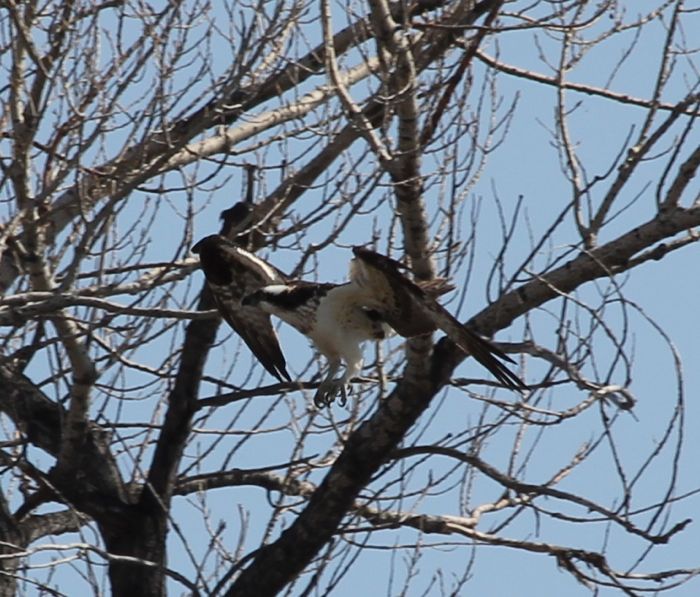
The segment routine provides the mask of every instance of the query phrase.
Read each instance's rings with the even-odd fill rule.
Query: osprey
[[[224,318],[246,343],[265,368],[280,381],[291,380],[269,315],[275,315],[308,337],[328,360],[329,370],[313,399],[317,407],[330,405],[339,392],[342,404],[347,400],[346,384],[361,371],[362,363],[362,342],[383,339],[394,331],[404,337],[412,337],[441,329],[461,348],[485,367],[506,387],[516,390],[526,389],[525,384],[500,361],[513,361],[499,349],[464,326],[433,298],[449,289],[442,282],[417,285],[401,273],[402,265],[392,259],[362,247],[354,247],[348,282],[342,284],[320,283],[291,280],[278,269],[220,235],[209,235],[195,244],[191,250],[200,256],[201,265],[218,309]],[[335,377],[343,364],[346,368],[340,377]]]

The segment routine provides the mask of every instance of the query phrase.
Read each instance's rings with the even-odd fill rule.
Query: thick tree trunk
[[[160,597],[165,595],[165,571],[167,520],[166,512],[161,508],[135,506],[124,511],[123,515],[111,519],[108,526],[100,525],[108,552],[114,556],[124,556],[124,559],[117,557],[109,561],[109,574],[112,596],[117,597]]]
[[[25,546],[24,537],[3,503],[0,518],[0,557],[0,590],[0,597],[12,597],[16,594],[18,558],[6,557],[7,555],[20,550]]]

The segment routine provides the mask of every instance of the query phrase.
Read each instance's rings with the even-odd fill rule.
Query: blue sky
[[[616,451],[631,476],[640,467],[661,437],[675,407],[676,387],[672,358],[658,333],[645,317],[653,319],[666,331],[683,357],[686,406],[684,448],[676,494],[697,489],[698,477],[694,462],[700,443],[694,431],[700,422],[697,401],[700,375],[694,366],[700,359],[696,337],[700,280],[697,274],[698,247],[691,246],[659,262],[651,262],[616,280],[644,314],[628,309],[630,342],[635,359],[631,389],[638,401],[633,413],[621,413],[615,427]],[[517,108],[506,143],[491,155],[479,183],[470,194],[470,201],[481,201],[474,266],[461,315],[466,317],[484,307],[486,296],[484,282],[500,242],[495,195],[511,215],[518,197],[523,196],[523,210],[509,264],[519,265],[518,253],[529,250],[528,225],[534,236],[547,228],[570,196],[570,186],[560,173],[558,153],[551,144],[552,111],[557,89],[502,74],[498,82],[505,104],[518,96]],[[437,594],[431,584],[434,574],[461,574],[474,553],[456,537],[419,536],[412,530],[381,532],[333,595],[397,593],[410,551],[385,549],[390,545],[449,543],[424,556],[418,565],[423,575],[408,595]],[[586,595],[591,592],[558,568],[553,558],[497,547],[481,546],[476,549],[473,578],[465,589],[478,595]],[[578,106],[570,119],[572,138],[590,177],[604,173],[632,127],[639,127],[644,109],[568,91],[569,106]],[[526,516],[503,534],[599,550],[605,541],[620,547],[611,551],[611,564],[623,570],[644,550],[641,543],[602,523],[596,525],[564,524]],[[546,433],[524,479],[537,483],[565,463],[582,443],[599,437],[603,426],[598,412],[592,411],[575,422]],[[639,77],[658,65],[658,43],[664,31],[659,25],[644,33],[632,56],[619,70],[609,87],[615,92],[643,97],[650,93],[653,77]],[[620,500],[620,486],[609,455],[604,449],[559,486],[613,507]],[[628,199],[641,192],[641,198],[605,230],[602,243],[652,216],[655,207],[653,194],[660,169],[650,161],[629,186]],[[694,567],[699,535],[693,523],[668,545],[656,547],[642,569]],[[482,406],[454,393],[436,402],[431,434],[437,437],[463,422],[466,429],[478,417]],[[592,53],[571,75],[573,81],[603,87],[612,64],[630,38],[631,34]],[[500,60],[551,76],[539,60],[530,35],[518,31],[499,39]],[[648,507],[663,497],[672,454],[667,450],[647,470],[632,508]],[[343,280],[348,250],[328,248],[323,254],[319,276],[325,280]],[[295,332],[282,329],[283,346],[296,372],[310,355],[307,342]],[[503,431],[485,453],[492,464],[506,467],[514,432]],[[368,218],[351,226],[340,238],[346,244],[367,242],[371,225]],[[561,227],[551,251],[556,254],[579,242],[570,221]],[[262,491],[238,489],[214,500],[233,506],[229,499],[257,511],[250,504]],[[446,497],[415,506],[420,513],[454,513],[454,498]],[[671,508],[672,521],[694,516],[699,501],[693,496]],[[549,393],[551,407],[578,401],[582,396],[570,387]],[[551,347],[553,340],[546,315],[534,316],[539,341]],[[294,264],[294,252],[275,251],[269,258],[283,268]],[[677,101],[687,90],[680,75],[676,86],[671,85],[665,101]],[[612,304],[605,313],[611,326],[621,326],[621,311]],[[199,235],[213,229],[212,211],[196,222]],[[523,322],[499,334],[500,339],[519,340]],[[603,370],[612,350],[603,340],[598,347],[598,358]],[[467,360],[455,374],[478,377],[478,367]],[[592,300],[599,291],[590,284],[578,293],[582,300]],[[698,591],[695,582],[674,590],[674,595],[693,595]],[[438,186],[425,195],[429,211],[437,205]],[[495,498],[489,484],[481,489],[486,500]],[[350,153],[366,151],[362,141],[353,144]],[[688,148],[700,141],[700,135],[694,129]],[[251,446],[251,466],[262,461]],[[433,472],[438,475],[445,463],[435,463]],[[529,362],[535,379],[539,365]],[[313,446],[323,452],[322,437]],[[396,566],[393,577],[389,570],[392,557]],[[572,514],[585,517],[587,512],[571,510]],[[430,172],[431,162],[427,158],[424,171]],[[486,45],[485,52],[493,54],[493,45]],[[612,588],[600,594],[618,594]]]
[[[500,241],[493,231],[499,229],[494,202],[495,191],[509,214],[519,196],[523,196],[523,211],[534,234],[546,229],[570,195],[570,187],[560,174],[558,157],[546,127],[551,121],[555,89],[504,76],[498,82],[506,100],[519,93],[518,108],[507,143],[492,155],[472,198],[481,201],[476,263],[462,314],[467,316],[483,307],[485,296],[483,281]],[[624,295],[665,330],[677,346],[685,365],[686,428],[677,494],[696,489],[698,479],[692,457],[700,447],[697,435],[699,374],[693,366],[700,357],[695,335],[699,319],[694,307],[700,294],[700,278],[692,273],[697,270],[698,248],[691,246],[661,261],[646,264],[616,281],[624,286]],[[638,402],[633,414],[621,414],[615,428],[618,455],[632,473],[640,467],[660,437],[674,410],[676,387],[672,359],[660,336],[641,314],[631,311],[629,324],[635,361],[631,388]],[[481,595],[517,594],[522,595],[586,595],[590,592],[557,567],[553,559],[498,547],[478,547],[472,580],[466,589]],[[605,172],[632,126],[638,126],[644,109],[569,92],[570,105],[581,103],[571,120],[573,138],[590,176]],[[536,526],[530,517],[515,528],[533,540],[546,540],[598,550],[605,540],[629,547],[615,551],[610,563],[624,570],[642,550],[641,544],[602,524],[596,525],[559,524],[544,519]],[[368,550],[333,595],[354,595],[360,589],[378,593],[389,584],[389,563],[393,554],[397,562],[408,557],[407,551],[387,552],[382,547],[419,540],[414,530],[384,532],[376,539],[377,549]],[[581,443],[599,436],[602,427],[599,414],[595,412],[544,437],[536,460],[529,465],[527,479],[535,482],[566,462]],[[593,458],[560,486],[612,506],[619,500],[619,485],[609,457]],[[651,162],[630,185],[629,198],[642,191],[642,198],[616,220],[600,241],[605,241],[653,215],[653,191],[660,172]],[[641,41],[633,58],[621,68],[611,87],[614,91],[645,97],[650,91],[648,78],[641,83],[639,70],[654,64],[657,37]],[[430,584],[433,572],[461,573],[472,554],[469,548],[449,545],[423,557],[419,566],[425,574],[409,594],[418,594]],[[656,547],[645,568],[695,566],[694,554],[699,538],[693,524],[666,546]],[[670,455],[668,451],[654,462],[642,483],[634,507],[647,507],[661,498],[666,487]],[[447,427],[440,420],[473,422],[481,407],[454,395],[441,402],[432,431],[437,437]],[[531,42],[520,34],[501,42],[502,60],[524,68],[538,68]],[[593,54],[571,77],[576,81],[601,86],[606,78],[606,61],[618,55],[611,47]],[[346,258],[343,250],[326,251],[321,266],[328,272],[324,279],[343,280]],[[291,361],[307,359],[306,342],[294,332],[283,333],[283,343]],[[487,452],[493,464],[506,465],[513,436],[505,432]],[[698,500],[692,497],[671,508],[674,522],[693,516]],[[577,241],[572,224],[565,224],[557,238],[561,244],[552,251],[562,251]],[[552,406],[581,399],[577,391],[565,388],[550,394]],[[366,243],[368,226],[361,224],[342,236],[345,243]],[[512,263],[518,264],[517,253],[528,248],[526,225],[520,224]],[[522,323],[516,322],[512,329],[504,331],[498,338],[518,340]],[[621,325],[620,313],[613,305],[605,312],[611,325]],[[458,369],[457,375],[480,375],[474,364],[467,362]],[[604,369],[611,347],[601,342],[598,355]],[[551,342],[544,319],[536,329],[543,343]],[[673,591],[676,596],[696,593],[694,582]],[[590,285],[579,292],[582,299],[594,297],[598,292]],[[674,102],[686,91],[680,84],[666,99]],[[439,513],[440,499],[418,511]],[[284,263],[285,255],[277,252],[269,257],[279,265]],[[419,539],[429,545],[445,538],[426,536]],[[363,151],[364,144],[358,141],[350,152]],[[429,194],[425,197],[429,208],[437,199]],[[444,512],[454,507],[446,497]],[[700,140],[696,130],[692,138]]]
[[[638,402],[631,414],[608,407],[605,413],[614,418],[614,453],[631,479],[653,452],[674,412],[678,392],[671,354],[650,319],[666,332],[683,358],[685,413],[682,451],[675,496],[700,487],[696,458],[700,448],[700,367],[699,324],[700,278],[697,274],[700,249],[693,244],[657,262],[652,261],[615,280],[632,304],[624,311],[611,299],[603,318],[618,335],[626,328],[626,348],[635,357],[630,389]],[[504,143],[491,154],[476,184],[465,192],[465,211],[459,223],[462,240],[474,232],[477,239],[468,254],[474,265],[466,280],[467,263],[451,274],[458,289],[447,305],[465,319],[484,308],[495,287],[487,287],[491,266],[501,247],[499,205],[508,219],[522,198],[514,240],[505,257],[507,274],[520,264],[536,238],[549,227],[571,196],[571,187],[561,174],[559,156],[551,141],[556,88],[504,74],[497,78],[500,117],[517,98],[516,108]],[[473,557],[473,578],[464,589],[474,595],[574,596],[591,594],[549,557],[491,545],[472,548],[460,536],[421,536],[410,528],[379,532],[332,595],[397,594],[409,570],[410,549],[388,547],[443,544],[423,554],[417,565],[422,575],[407,595],[438,594],[433,576],[462,575]],[[219,445],[192,474],[227,467],[254,467],[286,462],[301,426],[315,426],[302,454],[322,455],[339,449],[331,424],[342,434],[346,412],[338,406],[311,419],[305,404],[311,397],[297,392],[282,400],[264,398],[204,412],[181,467],[184,471],[223,429]],[[164,197],[153,229],[149,256],[154,259],[170,258],[183,233],[182,221],[188,207],[195,209],[193,239],[218,231],[218,214],[241,194],[244,161],[271,168],[261,173],[258,199],[273,191],[279,181],[283,150],[289,149],[298,170],[313,153],[308,143],[322,143],[311,131],[306,137],[233,156],[210,183],[199,186],[192,194],[173,192]],[[221,540],[232,551],[239,540],[243,520],[250,527],[243,553],[255,548],[265,531],[276,494],[266,495],[262,489],[237,487],[212,491],[204,504],[197,495],[176,499],[173,514],[177,527],[170,534],[169,566],[192,578],[195,570],[188,551],[197,559],[208,550],[211,529],[224,522]],[[590,178],[604,174],[631,130],[638,130],[646,110],[608,99],[567,91],[572,140]],[[623,570],[643,552],[645,544],[603,523],[582,525],[527,513],[502,532],[503,536],[556,543],[595,550],[609,542],[612,566]],[[584,443],[601,439],[604,428],[601,412],[594,408],[558,427],[527,430],[521,442],[535,450],[520,478],[531,483],[542,482],[567,463]],[[386,247],[391,194],[385,177],[367,200],[372,212],[354,219],[339,237],[339,246],[329,246],[319,256],[318,277],[325,281],[343,281],[351,244],[367,244],[378,230],[381,248]],[[455,389],[438,397],[407,441],[424,443],[475,427],[480,418],[498,417],[484,402]],[[618,69],[609,86],[615,92],[646,98],[651,92],[665,30],[660,20],[645,28],[628,60]],[[558,486],[613,508],[621,501],[620,481],[610,446],[604,440],[596,453]],[[656,207],[654,194],[665,163],[663,159],[643,164],[625,192],[623,204],[641,195],[605,229],[600,241],[605,242],[651,217]],[[364,141],[357,141],[347,153],[343,172],[351,179],[338,191],[335,165],[295,207],[297,216],[326,200],[342,200],[353,189],[352,175],[362,182],[377,166]],[[549,76],[553,73],[541,60],[531,30],[507,32],[481,49],[506,63]],[[571,81],[605,87],[613,66],[635,35],[631,30],[593,50],[571,73]],[[639,571],[698,566],[699,530],[694,522],[667,545],[656,546]],[[254,360],[224,325],[207,367],[210,375],[240,384]],[[664,497],[674,454],[667,448],[644,469],[631,509],[648,508]],[[317,372],[317,363],[306,368],[313,354],[306,339],[284,325],[279,332],[292,374],[308,379]],[[106,412],[127,421],[143,421],[159,408],[159,396],[142,391],[135,403],[121,404],[103,396]],[[481,456],[505,471],[520,429],[512,422],[488,439]],[[449,493],[399,502],[404,509],[431,514],[459,514],[462,486]],[[538,343],[555,348],[558,305],[546,304],[527,321]],[[570,217],[532,263],[533,271],[580,242]],[[448,182],[430,176],[440,165],[429,155],[422,166],[428,182],[425,200],[430,215],[435,217],[449,193]],[[662,101],[675,102],[685,95],[697,74],[691,58],[680,58]],[[568,385],[545,392],[538,406],[555,410],[578,403],[583,394]],[[495,500],[503,488],[477,478],[469,496],[470,506]],[[669,526],[698,513],[700,497],[690,496],[670,508]],[[272,263],[288,271],[299,261],[299,246],[264,252]],[[409,485],[419,487],[428,475],[444,474],[450,464],[437,458],[411,474]],[[594,306],[609,286],[604,280],[577,290],[576,299]],[[156,196],[134,192],[123,217],[137,220],[141,206],[153,207]],[[160,342],[144,347],[140,357],[157,365],[167,357],[171,346]],[[596,363],[603,372],[615,355],[611,343],[601,336],[596,344]],[[522,318],[496,336],[501,341],[521,341],[525,324]],[[332,222],[323,221],[300,242],[302,248],[323,240]],[[63,568],[58,585],[68,594],[81,582],[76,573]],[[524,374],[530,383],[545,371],[542,364],[528,357]],[[469,359],[456,370],[455,376],[480,377],[483,372]],[[213,63],[222,69],[230,58],[230,48],[213,47]],[[365,416],[372,412],[378,392],[371,390],[359,407]],[[244,440],[246,432],[264,417],[267,433]],[[245,383],[246,388],[273,381],[258,370]],[[672,592],[674,596],[696,595],[699,584],[692,582]],[[685,152],[700,144],[697,126],[689,132]],[[200,271],[189,279],[191,298],[204,280]],[[556,41],[539,35],[540,48],[553,52]],[[630,13],[653,5],[646,3],[621,3]],[[619,364],[611,376],[613,383],[622,383],[624,370]],[[700,195],[700,185],[694,180],[685,201]],[[481,82],[485,67],[476,61],[473,80]],[[468,215],[477,205],[480,216],[475,231]],[[488,518],[478,530],[487,531],[503,517]],[[203,162],[196,166],[201,176],[217,167]],[[594,188],[592,201],[599,201],[606,181]],[[203,384],[202,398],[217,391],[214,384]],[[566,513],[587,518],[585,509],[569,508]],[[170,580],[170,594],[182,594],[182,587]],[[308,89],[325,81],[318,75],[307,84]],[[174,185],[183,181],[175,173],[165,180]],[[672,149],[675,137],[671,135],[661,148]],[[276,522],[270,536],[277,537],[283,525]],[[126,468],[130,467],[131,452],[121,455]],[[142,381],[134,372],[125,386]],[[370,361],[375,349],[368,345],[365,360]],[[196,101],[199,87],[192,85],[191,100]],[[501,392],[497,399],[516,400]],[[557,507],[545,499],[542,508]],[[598,594],[619,594],[613,589]],[[176,330],[182,336],[184,321]],[[303,583],[290,592],[297,595]]]

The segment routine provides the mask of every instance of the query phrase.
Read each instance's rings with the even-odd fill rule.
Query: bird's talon
[[[314,397],[314,403],[317,408],[321,409],[328,406],[332,403],[333,399],[332,387],[326,382],[322,382],[319,387]]]
[[[345,385],[337,381],[330,381],[321,383],[314,397],[314,405],[318,408],[330,407],[339,393],[338,405],[345,406],[347,403],[348,394]]]
[[[322,391],[322,388],[319,388],[313,399],[315,407],[321,409],[327,405],[325,392]]]
[[[342,407],[343,407],[347,404],[348,394],[346,388],[344,384],[340,384],[340,397],[338,401],[338,404]]]

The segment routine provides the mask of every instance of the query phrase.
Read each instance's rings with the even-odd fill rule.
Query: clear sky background
[[[503,74],[497,82],[505,104],[518,97],[517,107],[506,142],[492,156],[471,198],[482,201],[476,246],[476,262],[462,315],[467,316],[485,306],[484,280],[500,242],[495,195],[510,215],[519,196],[524,198],[511,264],[519,263],[517,250],[529,250],[528,225],[534,235],[547,228],[570,195],[570,186],[561,176],[557,151],[552,147],[550,130],[557,89]],[[558,568],[554,559],[498,547],[482,546],[473,551],[453,537],[420,536],[412,530],[383,532],[334,591],[334,595],[400,593],[403,566],[399,563],[391,576],[390,565],[408,557],[407,551],[383,548],[419,541],[446,544],[420,560],[421,579],[407,594],[437,594],[432,575],[440,571],[447,577],[461,572],[474,556],[474,580],[467,585],[470,594],[531,596],[586,595],[591,592]],[[667,332],[683,358],[686,406],[684,448],[676,494],[697,490],[700,481],[696,458],[700,452],[698,392],[700,388],[700,349],[697,342],[700,296],[699,248],[691,246],[659,262],[651,262],[618,279],[626,296],[636,302],[641,310]],[[633,412],[620,415],[616,437],[621,460],[635,471],[664,431],[676,403],[676,386],[672,358],[656,330],[639,314],[631,313],[629,324],[634,346],[635,363],[631,388],[638,402]],[[571,119],[572,136],[590,176],[605,172],[632,126],[639,126],[644,109],[569,91],[569,106],[578,106]],[[573,73],[572,80],[639,97],[649,97],[654,79],[647,74],[659,64],[659,44],[665,32],[661,23],[645,30],[632,55],[608,84],[610,72],[632,35],[593,51]],[[520,528],[532,540],[547,540],[590,549],[601,549],[604,542],[618,543],[612,553],[628,555],[610,562],[623,570],[640,554],[643,544],[601,525],[558,524],[548,519],[539,520],[540,537],[533,520],[527,518]],[[535,483],[566,462],[581,443],[599,435],[601,419],[593,414],[574,425],[549,433],[525,477]],[[562,486],[612,506],[620,496],[610,458],[594,459]],[[698,566],[700,531],[694,522],[668,545],[655,548],[644,569]],[[533,37],[525,31],[499,36],[498,49],[502,62],[550,75],[539,59]],[[612,225],[612,233],[630,228],[630,222],[641,223],[654,213],[653,195],[660,172],[652,161],[632,186],[643,196]],[[437,437],[447,427],[439,421],[473,421],[481,407],[459,396],[435,402],[433,432]],[[637,508],[653,504],[666,486],[670,465],[668,453],[643,481]],[[282,329],[283,347],[294,372],[306,363],[309,353],[308,342],[294,331]],[[322,256],[319,275],[323,280],[343,281],[349,252],[329,249]],[[260,489],[236,489],[215,498],[225,510],[243,503],[255,520],[257,511],[251,500],[262,498]],[[700,500],[692,496],[671,509],[674,522],[696,515]],[[368,222],[351,225],[340,241],[349,244],[368,242]],[[508,435],[486,452],[494,465],[505,465],[510,454]],[[217,210],[212,207],[197,220],[197,236],[215,231]],[[223,207],[243,181],[236,180],[213,196],[213,204]],[[554,406],[578,398],[574,389],[553,390],[550,398]],[[290,268],[295,262],[294,256],[278,251],[268,256],[277,266]],[[577,241],[571,226],[563,227],[558,251]],[[666,99],[673,102],[687,92],[686,82],[678,75],[676,89]],[[699,589],[696,582],[674,590],[673,595],[696,595]],[[460,367],[456,374],[479,376],[478,368],[468,361]],[[522,324],[517,323],[498,338],[518,340]],[[240,461],[239,466],[253,466],[276,458],[251,456],[250,463]],[[438,202],[435,186],[425,194],[429,210]],[[620,325],[620,313],[611,307],[606,314],[613,326]],[[440,499],[417,511],[440,513]],[[361,140],[351,147],[351,153],[367,151]],[[541,332],[538,340],[552,347],[552,338]],[[601,364],[610,347],[601,343]],[[484,48],[492,55],[497,51],[492,42]],[[455,504],[444,498],[445,513]],[[700,134],[693,130],[694,143],[700,142]],[[172,538],[175,556],[179,540]],[[445,464],[436,462],[435,475]],[[495,497],[484,487],[484,497]],[[225,420],[227,408],[219,414]],[[430,171],[429,159],[423,169]],[[538,39],[546,47],[548,40]]]
[[[625,297],[636,304],[624,313],[611,302],[603,319],[618,332],[628,326],[627,346],[634,357],[630,390],[638,402],[631,412],[606,411],[616,417],[614,439],[619,460],[633,476],[658,443],[675,413],[679,388],[670,351],[650,319],[669,336],[683,361],[683,445],[674,496],[689,494],[669,509],[668,527],[687,518],[696,518],[700,507],[700,433],[700,246],[692,245],[657,262],[651,261],[616,279]],[[486,306],[494,288],[487,288],[488,273],[501,246],[500,208],[509,219],[522,199],[514,239],[504,262],[511,272],[572,196],[550,136],[557,89],[503,73],[497,79],[502,114],[517,99],[504,142],[490,157],[477,184],[468,192],[467,209],[478,204],[480,211],[473,250],[474,266],[467,283],[464,271],[451,272],[458,291],[447,305],[464,320]],[[583,596],[591,593],[549,557],[491,545],[474,548],[456,536],[421,535],[410,529],[379,532],[333,592],[334,596],[401,594],[411,550],[390,548],[419,542],[441,546],[427,551],[418,564],[420,577],[406,595],[439,595],[436,575],[450,579],[472,565],[473,580],[464,589],[469,595],[534,597]],[[256,157],[258,165],[272,168],[261,173],[259,199],[277,187],[283,144],[233,157],[212,182],[191,194],[172,192],[154,224],[150,259],[166,259],[183,234],[181,215],[189,205],[197,212],[192,233],[194,240],[219,230],[218,213],[237,199],[244,187],[242,164]],[[272,403],[267,397],[256,400],[242,410],[238,404],[219,408],[197,423],[197,438],[189,448],[182,469],[211,443],[215,431],[225,429],[230,434],[195,473],[230,467],[248,468],[286,462],[290,452],[290,411],[302,413],[310,395],[297,392],[289,395],[290,407],[278,407],[265,424],[280,430],[240,447],[231,462],[225,458],[242,434]],[[643,30],[631,54],[619,68],[615,67],[637,31],[612,38],[590,52],[571,74],[572,81],[645,99],[651,95],[667,23],[659,18]],[[605,173],[631,130],[637,130],[646,113],[644,108],[569,91],[571,137],[590,178]],[[618,570],[633,565],[647,545],[604,523],[583,525],[525,515],[503,535],[597,550],[609,543],[610,564]],[[538,484],[567,462],[582,444],[601,436],[603,426],[598,409],[558,427],[548,428],[540,438],[534,429],[526,438],[537,450],[521,479]],[[211,526],[226,522],[220,538],[232,550],[239,539],[242,518],[249,518],[247,552],[258,545],[271,511],[263,489],[238,487],[211,491],[206,507]],[[194,495],[175,499],[174,516],[177,527],[170,534],[169,567],[193,578],[195,561],[209,549],[210,533],[202,519],[203,503]],[[474,424],[484,405],[453,389],[437,398],[407,441],[425,442]],[[318,277],[324,281],[344,281],[350,253],[346,246],[369,243],[373,231],[381,231],[380,247],[386,246],[388,212],[380,210],[352,222],[338,239],[341,246],[324,249],[319,258]],[[611,454],[604,448],[558,486],[615,508],[622,495]],[[528,30],[504,32],[481,48],[505,63],[551,76],[539,53],[553,50],[556,41]],[[652,217],[656,208],[655,195],[664,159],[642,166],[625,196],[631,204],[606,230],[602,243]],[[666,545],[655,546],[639,571],[700,567],[700,522],[693,522]],[[667,447],[642,475],[632,508],[649,508],[664,497],[674,455]],[[218,377],[237,359],[229,381],[239,383],[252,358],[223,325],[207,368]],[[291,374],[308,380],[316,371],[304,369],[313,353],[306,338],[283,326],[279,331]],[[677,102],[698,82],[697,56],[680,56],[662,101]],[[498,434],[482,454],[495,467],[506,468],[517,429]],[[456,514],[457,498],[453,494],[406,502],[419,513]],[[550,348],[557,346],[547,304],[531,318],[536,341]],[[581,400],[581,393],[568,385],[549,390],[541,406],[559,409]],[[543,249],[540,265],[550,252],[560,256],[580,240],[569,222],[558,231],[555,242]],[[330,174],[296,206],[300,210],[323,199],[337,199]],[[64,566],[50,582],[71,596],[73,587],[84,586],[79,573]],[[137,421],[149,420],[160,396],[145,397],[129,407],[127,418]],[[362,174],[375,166],[364,141],[357,141],[348,152]],[[281,248],[263,254],[284,271],[297,264],[298,251]],[[654,6],[653,2],[628,0],[617,5],[627,21]],[[495,500],[503,489],[483,481],[475,487],[472,503]],[[143,362],[160,363],[170,348],[166,343],[144,348]],[[320,434],[306,446],[305,454],[325,454],[333,436]],[[149,195],[135,193],[121,218],[137,218]],[[614,355],[609,341],[600,340],[595,359],[604,372]],[[441,199],[439,184],[426,187],[425,201],[431,216],[437,212]],[[496,336],[501,341],[522,341],[524,322],[519,320]],[[211,47],[214,70],[224,70],[232,48]],[[535,382],[545,369],[533,359],[525,359],[523,374],[527,382]],[[580,288],[576,298],[593,302],[607,281]],[[307,146],[295,139],[290,145],[296,169],[304,165]],[[675,597],[700,595],[699,579],[671,591]],[[482,371],[469,359],[457,369],[455,376],[482,377]],[[338,405],[319,417],[323,424],[343,420],[344,410]],[[689,131],[685,151],[700,145],[700,126]],[[302,241],[305,246],[325,238],[323,224]],[[476,60],[471,84],[481,84],[485,67]],[[686,37],[700,30],[700,17],[690,16]],[[246,388],[274,381],[267,375],[246,380]],[[700,181],[695,179],[685,200],[700,197]],[[468,213],[460,222],[464,239],[472,232]],[[438,476],[449,465],[435,458],[431,473]],[[200,178],[219,166],[203,163],[197,166]],[[170,595],[184,594],[182,586],[170,580]],[[218,388],[204,383],[201,398],[214,394]],[[605,16],[585,34],[609,26]],[[204,275],[196,271],[190,283],[198,289]],[[309,89],[324,82],[323,74],[308,81]],[[422,170],[429,175],[435,166],[427,157]],[[93,539],[88,529],[83,537],[69,536],[65,541]],[[590,517],[584,509],[569,509],[571,515]],[[609,183],[603,183],[593,192],[596,201]],[[312,45],[321,31],[310,30],[308,40]],[[431,424],[418,441],[418,433],[431,417]],[[621,367],[612,382],[624,383]],[[620,591],[610,588],[597,595],[617,595]],[[122,407],[107,402],[106,414]],[[36,563],[54,556],[39,555],[31,560]],[[375,406],[369,402],[362,405],[368,415]],[[514,12],[525,3],[516,2],[508,8]],[[224,23],[225,13],[210,15]],[[501,391],[497,398],[516,400]],[[378,187],[376,202],[387,189]],[[343,22],[340,11],[335,12],[339,27]],[[364,349],[369,361],[374,347]],[[303,584],[290,592],[300,595]],[[192,85],[193,102],[199,91]]]
[[[645,318],[653,319],[669,336],[683,360],[685,411],[683,455],[675,495],[698,490],[700,473],[697,464],[700,442],[696,429],[700,428],[700,348],[696,339],[700,320],[700,249],[693,245],[658,262],[651,262],[616,280],[627,298],[633,300],[641,311],[629,313],[629,331],[635,359],[631,389],[638,402],[632,413],[621,413],[615,436],[621,460],[630,471],[636,471],[660,437],[674,412],[677,390],[673,359],[659,334]],[[500,243],[496,194],[510,216],[519,197],[524,198],[514,248],[506,263],[519,264],[518,252],[529,250],[528,226],[534,236],[547,228],[570,195],[570,185],[563,179],[550,131],[557,89],[502,74],[497,82],[505,104],[517,97],[517,108],[505,143],[491,157],[471,199],[482,202],[476,242],[477,258],[462,316],[468,316],[485,306],[484,281]],[[421,542],[447,544],[422,558],[419,567],[423,576],[407,595],[437,594],[433,573],[459,574],[474,556],[473,581],[466,586],[469,594],[530,596],[587,595],[591,592],[558,567],[552,558],[484,545],[473,551],[452,537],[420,536],[411,530],[380,533],[376,548],[367,550],[333,595],[400,593],[401,564],[395,568],[392,584],[389,564],[409,557],[405,551],[387,551],[384,547]],[[632,126],[638,127],[645,109],[568,91],[569,105],[576,108],[570,121],[573,140],[591,178],[607,170]],[[609,82],[610,72],[634,33],[594,50],[573,73],[571,80],[642,98],[650,96],[654,79],[649,73],[659,65],[659,45],[665,33],[662,23],[645,29],[632,54]],[[559,524],[544,518],[515,525],[530,538],[597,550],[607,541],[614,545],[612,565],[624,570],[643,551],[643,544],[604,525]],[[537,483],[566,461],[583,442],[599,436],[602,421],[596,412],[574,424],[549,433],[524,478]],[[619,503],[619,487],[609,458],[594,458],[560,488],[579,492],[610,506]],[[656,547],[642,569],[697,567],[700,550],[700,531],[694,522],[668,544]],[[607,233],[612,235],[650,218],[655,208],[654,194],[660,173],[657,163],[650,162],[629,188],[641,194],[639,200],[620,216]],[[498,37],[498,51],[503,62],[551,76],[538,57],[538,51],[529,32],[515,32]],[[433,432],[438,437],[443,429],[440,420],[473,422],[481,406],[454,394],[443,401],[435,400]],[[671,469],[668,450],[642,480],[635,507],[647,507],[663,496]],[[319,275],[325,280],[343,281],[348,251],[328,249],[321,259]],[[307,341],[293,331],[282,331],[283,343],[293,370],[307,361]],[[687,65],[678,67],[675,87],[671,86],[666,101],[678,101],[692,83],[693,69]],[[670,509],[673,522],[697,516],[700,499],[692,495]],[[345,244],[367,243],[369,224],[359,221],[340,238]],[[507,464],[510,437],[506,435],[501,446],[494,442],[487,453],[493,465]],[[552,391],[550,398],[553,407],[581,398],[573,388]],[[197,233],[201,236],[214,230],[216,210],[211,209],[197,221]],[[260,495],[259,489],[229,491],[220,499],[250,503],[244,496]],[[570,224],[561,229],[559,252],[578,240]],[[282,268],[295,264],[294,257],[279,251],[268,257]],[[519,340],[522,323],[518,323],[498,336],[504,340]],[[673,590],[673,595],[696,595],[700,589],[695,582]],[[612,326],[621,326],[620,311],[611,306],[605,315]],[[478,368],[467,360],[456,374],[479,376]],[[612,349],[601,342],[599,358],[603,369]],[[425,194],[429,210],[438,202],[435,186]],[[418,511],[440,513],[438,499]],[[222,190],[214,202],[225,205],[231,190]],[[554,340],[541,330],[537,339],[551,347]],[[691,133],[691,149],[700,141],[697,126]],[[590,285],[578,294],[582,299],[596,294]],[[354,153],[367,151],[361,140],[349,150]],[[492,56],[497,50],[492,42],[484,48]],[[630,13],[644,7],[626,3]],[[455,505],[445,498],[445,512]],[[429,173],[432,164],[427,159],[423,169]],[[598,594],[619,594],[611,589]],[[693,181],[696,196],[700,186]],[[539,38],[545,48],[549,40]]]

